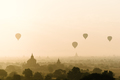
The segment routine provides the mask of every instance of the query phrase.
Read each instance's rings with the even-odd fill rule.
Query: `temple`
[[[64,65],[61,63],[60,59],[58,59],[55,65],[57,68],[55,69],[64,69]]]
[[[36,64],[36,60],[33,55],[34,54],[32,54],[30,59],[28,60],[26,64],[23,65],[23,67],[24,69],[29,68],[33,70],[34,70],[40,67],[40,66],[37,62]]]
[[[61,63],[59,59],[58,58],[57,64],[60,65]]]
[[[30,59],[27,61],[27,65],[29,66],[33,66],[36,65],[36,60],[33,55],[34,54],[32,54]]]

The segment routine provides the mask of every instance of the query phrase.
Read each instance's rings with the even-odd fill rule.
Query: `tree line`
[[[8,74],[5,70],[1,69],[0,70],[0,80],[115,80],[114,75],[115,74],[111,71],[108,71],[108,70],[101,72],[103,71],[99,68],[94,68],[92,72],[92,74],[89,70],[85,70],[87,71],[81,69],[77,67],[73,67],[71,70],[67,71],[62,69],[58,69],[53,72],[45,74],[40,72],[34,72],[30,69],[29,68],[24,70],[23,70],[22,74],[18,74],[17,72],[11,72],[8,76]]]

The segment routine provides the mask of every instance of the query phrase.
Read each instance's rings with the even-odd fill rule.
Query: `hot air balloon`
[[[110,42],[112,40],[112,36],[108,36],[107,38]]]
[[[83,36],[85,39],[89,36],[88,35],[87,33],[84,33]]]
[[[78,44],[77,42],[73,42],[72,45],[75,49],[76,48]]]
[[[14,36],[19,40],[21,38],[21,34],[19,33],[18,33]]]

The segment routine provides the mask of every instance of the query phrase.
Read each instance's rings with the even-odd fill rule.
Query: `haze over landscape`
[[[77,52],[79,56],[111,56],[116,55],[120,56],[120,45],[119,40],[120,42],[120,35],[119,37],[120,31],[120,14],[120,1],[118,0],[113,1],[113,0],[83,0],[74,0],[76,1],[70,0],[19,0],[1,0],[0,3],[0,37],[1,35],[0,44],[0,56],[3,57],[8,56],[6,57],[25,56],[30,56],[32,52],[36,56],[74,56],[76,52]],[[73,41],[77,41],[78,42],[78,46],[75,50],[71,45]],[[18,41],[15,37],[16,32],[17,33],[21,33],[21,39]],[[87,39],[86,40],[82,37],[83,33],[88,33],[89,35]],[[107,36],[112,36],[113,39],[110,43],[107,39]]]
[[[0,0],[0,80],[120,80],[120,35],[119,37],[120,31],[120,0],[62,0]]]

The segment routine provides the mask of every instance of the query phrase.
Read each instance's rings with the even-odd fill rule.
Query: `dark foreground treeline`
[[[0,71],[0,80],[115,80],[114,75],[112,71],[106,71],[100,72],[102,71],[98,68],[95,68],[93,71],[93,73],[88,72],[90,71],[86,72],[85,72],[81,70],[77,67],[73,67],[70,71],[66,72],[66,70],[59,69],[54,71],[53,73],[46,74],[46,75],[39,72],[36,72],[32,73],[34,72],[30,69],[25,69],[22,73],[21,75],[16,73],[17,72],[12,72],[8,75],[6,71],[2,69]]]

